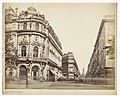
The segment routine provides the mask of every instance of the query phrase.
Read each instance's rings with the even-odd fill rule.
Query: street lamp
[[[26,60],[26,64],[30,64],[26,66],[26,88],[28,88],[28,74],[31,62],[30,61],[28,57]]]

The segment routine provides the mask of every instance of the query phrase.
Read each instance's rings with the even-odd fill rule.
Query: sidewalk
[[[12,82],[14,81],[10,82],[6,85],[7,90],[8,89],[56,89],[54,90],[59,89],[66,90],[70,89],[74,90],[72,89],[87,90],[110,90],[114,89],[114,85],[97,85],[87,84],[81,83],[67,82],[34,82],[30,83],[30,81],[27,88],[26,86],[26,82],[21,82],[23,83],[19,82]]]
[[[28,82],[28,89],[33,89],[31,88],[35,89],[39,89],[37,88],[41,89],[45,88],[53,84],[55,82],[45,82],[31,81],[33,82]],[[23,81],[10,81],[8,84],[7,82],[6,88],[9,89],[26,89],[26,81],[25,80]]]

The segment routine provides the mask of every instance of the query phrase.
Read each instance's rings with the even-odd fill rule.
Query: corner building
[[[16,67],[13,71],[13,78],[15,78],[15,80],[25,80],[26,78],[27,67],[29,69],[28,73],[28,77],[29,81],[55,81],[62,76],[62,67],[61,69],[62,63],[62,49],[61,44],[53,29],[49,24],[44,15],[40,14],[35,8],[31,7],[30,7],[25,11],[18,13],[18,9],[16,8],[14,11],[10,6],[9,8],[5,10],[5,34],[6,36],[9,32],[10,33],[12,37],[14,42],[14,46],[17,50],[17,52],[18,58],[16,63]]]
[[[116,60],[115,55],[115,30],[116,32],[115,27],[116,27],[115,22],[115,16],[111,15],[108,15],[104,17],[101,22],[97,38],[94,48],[91,58],[89,63],[88,68],[86,75],[86,77],[94,78],[98,77],[96,78],[114,78],[115,74],[115,58]]]
[[[62,71],[64,76],[67,78],[69,78],[71,80],[79,80],[80,73],[78,68],[77,63],[72,52],[68,52],[68,53],[63,55],[62,58],[62,65],[63,71]]]

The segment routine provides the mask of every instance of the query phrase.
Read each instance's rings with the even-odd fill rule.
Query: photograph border
[[[4,79],[5,81],[5,76],[4,72],[5,66],[3,64],[5,64],[4,59],[5,58],[4,54],[2,54],[2,59],[3,57],[2,61],[2,80],[3,78],[2,82],[3,86],[2,84],[2,90],[3,94],[26,94],[39,95],[37,94],[42,95],[86,95],[88,94],[91,95],[116,95],[117,93],[117,77],[118,79],[117,72],[118,71],[117,68],[118,70],[117,66],[118,68],[117,57],[118,59],[117,54],[117,49],[118,43],[117,45],[118,38],[117,34],[118,36],[118,2],[117,4],[117,12],[116,17],[117,15],[116,20],[117,21],[116,24],[117,25],[116,28],[117,26],[116,31],[116,37],[115,35],[116,39],[116,58],[115,63],[116,61],[115,66],[116,64],[115,69],[115,90],[55,90],[49,89],[51,90],[31,89],[4,89],[5,87],[5,83]],[[4,8],[1,9],[3,9],[2,12],[2,29],[3,27],[2,32],[2,45],[3,45],[4,45],[5,39],[4,30],[5,32],[4,28],[5,30],[4,20],[5,22],[3,15],[4,17]],[[5,46],[3,46],[2,47],[2,51],[3,53],[5,52],[4,47]],[[3,4],[2,2],[2,8],[3,6],[4,2]],[[47,2],[42,1],[45,3]],[[86,94],[86,91],[88,93]],[[32,2],[27,2],[30,3]],[[38,2],[41,3],[43,2]],[[94,2],[89,2],[92,3]],[[50,92],[53,91],[55,92]],[[9,3],[8,1],[7,3]],[[35,1],[34,3],[36,3]],[[49,3],[48,1],[47,3]],[[81,3],[83,3],[82,1]],[[102,3],[101,1],[100,3]],[[36,94],[33,94],[34,93]],[[96,93],[98,94],[95,94]]]

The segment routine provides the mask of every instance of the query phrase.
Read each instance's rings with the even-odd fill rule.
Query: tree
[[[6,71],[9,67],[10,68],[9,75],[12,76],[13,71],[12,73],[13,69],[14,67],[15,69],[15,64],[17,57],[16,59],[17,55],[17,51],[15,46],[14,48],[14,42],[12,36],[12,34],[10,33],[6,33],[5,40],[5,69]],[[6,75],[6,74],[5,73],[5,75]]]

